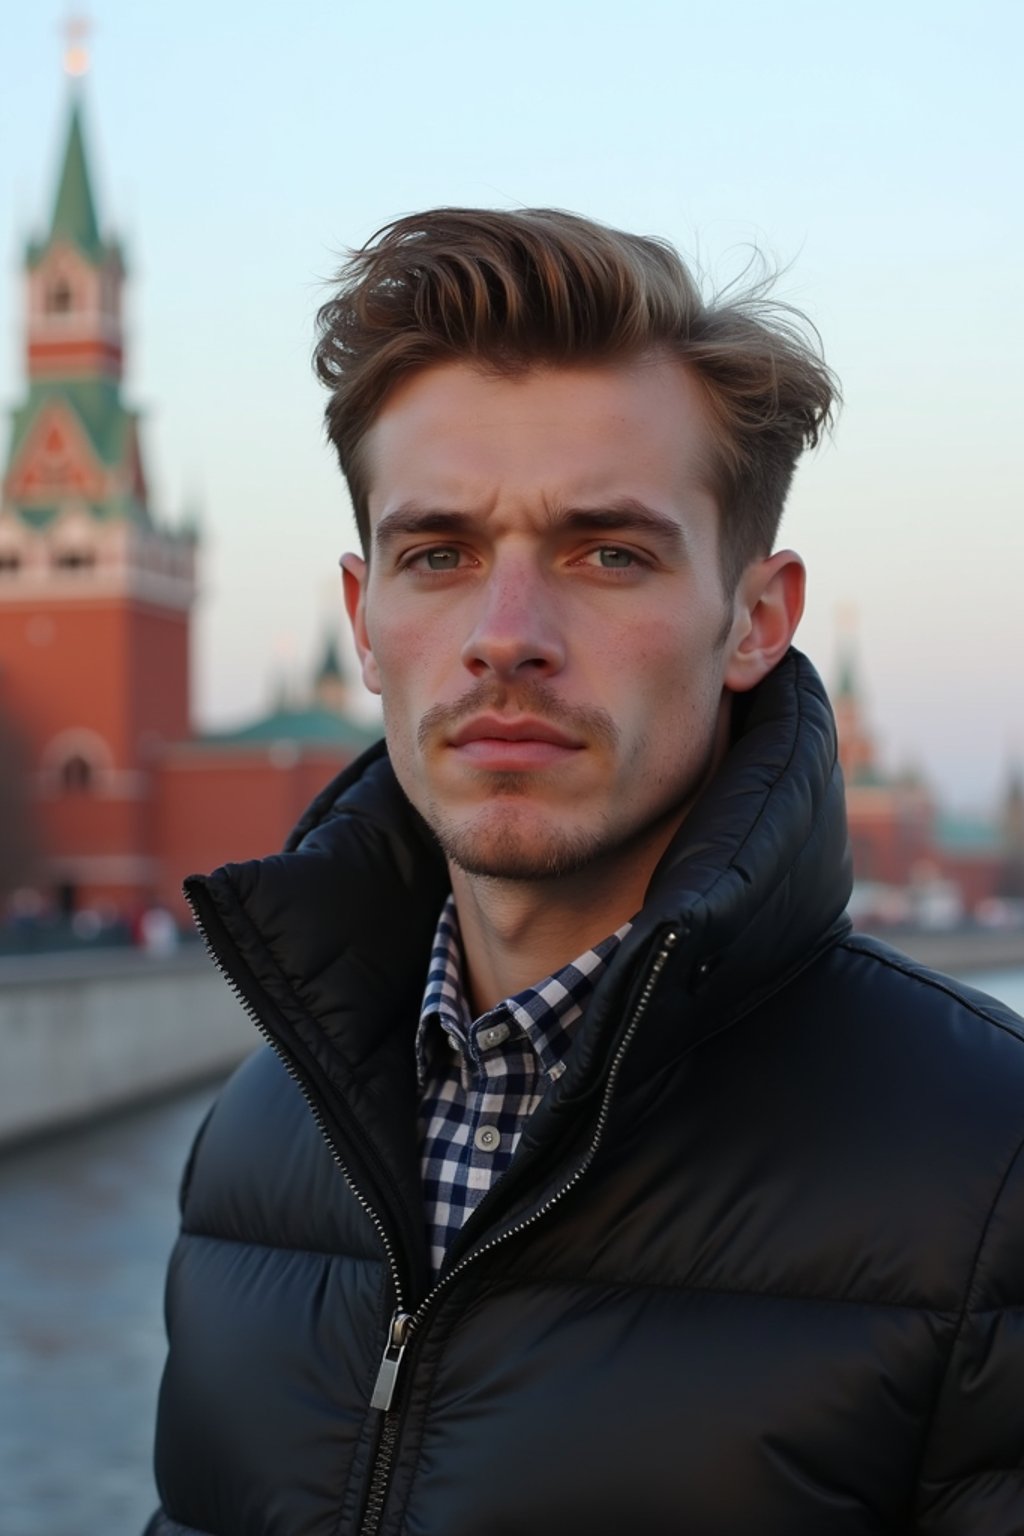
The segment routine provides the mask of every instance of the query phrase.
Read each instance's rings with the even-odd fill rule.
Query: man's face
[[[652,866],[724,749],[733,652],[749,629],[749,615],[721,584],[717,507],[707,488],[711,441],[698,386],[674,359],[657,357],[613,365],[533,370],[518,378],[494,378],[463,362],[433,366],[400,385],[389,398],[366,439],[370,521],[370,561],[345,556],[346,592],[366,684],[382,697],[388,747],[399,782],[455,864],[472,874],[531,880],[570,873],[596,861],[639,858]]]

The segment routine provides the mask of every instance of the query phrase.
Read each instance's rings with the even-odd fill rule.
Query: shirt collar
[[[450,893],[440,915],[434,939],[415,1046],[418,1077],[421,1087],[426,1080],[430,1055],[442,1031],[471,1057],[478,1055],[480,1031],[505,1022],[528,1039],[539,1059],[540,1069],[551,1078],[560,1074],[570,1040],[571,1026],[578,1021],[597,983],[620,944],[632,927],[631,921],[549,977],[500,1002],[474,1021],[465,994],[461,936],[454,899]]]

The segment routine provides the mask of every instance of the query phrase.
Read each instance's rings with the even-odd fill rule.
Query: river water
[[[214,1092],[208,1088],[0,1158],[0,1534],[12,1536],[137,1536],[156,1504],[150,1467],[155,1399],[164,1355],[162,1304],[163,1273],[176,1230],[176,1188],[191,1136]]]
[[[154,1407],[164,1353],[162,1290],[165,1265],[176,1231],[176,1188],[191,1137],[215,1091],[208,1088],[0,1158],[0,1536],[138,1536],[155,1506],[151,1461]],[[971,985],[996,995],[1024,1014],[1024,970],[970,976]]]

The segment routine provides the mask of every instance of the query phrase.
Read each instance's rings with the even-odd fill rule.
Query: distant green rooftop
[[[940,848],[952,853],[987,853],[996,854],[1002,849],[1002,840],[998,826],[993,822],[979,817],[961,816],[948,812],[942,812],[937,817],[935,827],[935,839]]]
[[[5,469],[9,473],[31,430],[48,405],[58,405],[72,412],[101,463],[110,468],[125,465],[131,452],[131,443],[137,431],[138,414],[123,405],[118,383],[105,377],[67,380],[35,380],[30,383],[26,398],[12,413],[12,426]],[[152,522],[149,509],[130,489],[122,495],[108,497],[104,502],[91,504],[90,510],[97,520],[124,520],[147,526]],[[45,527],[60,508],[27,504],[18,507],[20,515],[33,527]]]
[[[297,708],[282,707],[249,725],[232,731],[204,733],[200,744],[210,746],[233,745],[265,745],[281,742],[315,745],[332,745],[361,751],[381,737],[381,727],[361,724],[327,709],[314,706]]]
[[[122,404],[119,385],[115,380],[102,377],[91,377],[80,379],[32,380],[26,398],[13,412],[9,462],[13,461],[30,427],[44,407],[51,403],[69,406],[81,422],[96,453],[104,464],[112,466],[122,461],[126,434],[137,417]]]
[[[857,767],[847,778],[847,785],[865,788],[887,788],[892,786],[893,780],[872,764],[865,764]]]
[[[86,502],[85,507],[98,522],[121,521],[132,522],[145,526],[153,526],[148,510],[133,496],[111,497],[102,504]],[[18,506],[18,517],[29,527],[37,531],[42,530],[62,515],[65,509],[64,505],[56,504],[43,506],[35,504],[22,504]]]

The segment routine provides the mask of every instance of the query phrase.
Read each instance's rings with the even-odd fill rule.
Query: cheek
[[[658,742],[674,741],[674,750],[694,733],[713,728],[723,690],[723,656],[716,642],[720,627],[712,624],[693,625],[683,628],[663,623],[644,626],[627,651],[610,643],[605,653],[606,679],[622,679],[615,684],[620,723],[634,722],[635,728]]]
[[[462,649],[467,638],[467,621],[457,605],[450,602],[442,607],[436,602],[425,601],[420,604],[379,604],[367,610],[367,637],[381,668],[394,676],[412,677],[430,670],[435,674],[450,673],[461,664]]]
[[[379,613],[366,626],[379,679],[380,689],[386,710],[390,702],[392,713],[399,707],[422,711],[444,696],[446,678],[451,693],[451,675],[458,662],[459,652],[445,626],[427,623],[424,616],[405,617],[393,622],[389,616]]]
[[[628,690],[635,690],[643,700],[673,698],[680,702],[700,687],[701,682],[714,668],[715,659],[711,640],[697,624],[679,625],[677,613],[659,621],[656,617],[635,629],[628,639],[610,634],[604,638],[602,663],[607,669],[605,676],[628,678]]]
[[[385,688],[389,690],[401,684],[405,673],[415,671],[422,646],[422,636],[419,627],[406,616],[397,620],[387,611],[379,608],[368,611],[366,624],[367,636]]]

